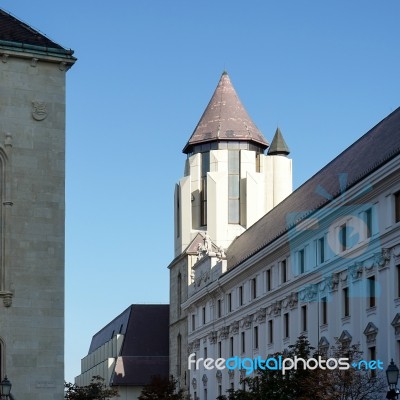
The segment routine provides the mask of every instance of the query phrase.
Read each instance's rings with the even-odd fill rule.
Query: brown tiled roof
[[[54,42],[39,32],[14,17],[3,10],[0,9],[0,40],[9,42],[13,42],[39,46],[47,48],[63,49],[60,45]]]
[[[265,148],[268,148],[268,143],[262,134],[251,119],[241,102],[233,86],[227,73],[224,72],[207,107],[188,142],[183,150],[184,153],[190,153],[193,145],[219,140],[246,141],[254,142]]]
[[[149,383],[150,379],[153,375],[159,375],[163,377],[168,377],[169,359],[169,305],[132,305],[101,330],[93,336],[89,351],[89,354],[107,342],[115,335],[120,333],[125,336],[111,383],[114,385],[137,386],[141,386]]]
[[[263,217],[241,235],[235,239],[227,251],[228,269],[232,268],[262,249],[284,234],[288,233],[293,226],[288,221],[288,216],[298,213],[300,220],[309,217],[315,211],[319,209],[341,194],[344,190],[349,188],[366,177],[378,168],[400,154],[400,108],[398,108],[343,152]],[[344,177],[346,181],[340,180],[340,176]]]

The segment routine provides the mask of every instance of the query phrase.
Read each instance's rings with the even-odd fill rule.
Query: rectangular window
[[[269,320],[268,323],[268,344],[272,344],[273,342],[274,337],[273,336],[273,320]]]
[[[229,150],[228,153],[228,223],[233,224],[240,224],[240,152],[236,150]]]
[[[299,274],[303,274],[305,271],[305,250],[303,249],[301,250],[299,250],[298,255],[299,270]]]
[[[254,326],[254,348],[257,349],[258,349],[259,345],[259,334],[257,325],[255,328]]]
[[[245,332],[241,332],[241,349],[242,353],[244,353],[246,349],[245,344]]]
[[[272,270],[270,269],[269,268],[266,272],[266,288],[267,292],[272,290]]]
[[[243,286],[241,286],[238,288],[239,296],[239,306],[242,306],[244,302],[243,301]]]
[[[326,238],[322,237],[317,240],[317,264],[321,264],[325,262],[325,239]]]
[[[230,357],[233,357],[234,353],[234,337],[230,337]]]
[[[340,251],[342,251],[342,252],[347,250],[347,231],[346,224],[344,224],[340,226],[339,231],[339,241]]]
[[[204,325],[206,322],[206,308],[204,307],[202,307],[202,324]]]
[[[400,265],[396,265],[397,284],[397,297],[400,298]]]
[[[208,356],[208,351],[207,347],[204,347],[204,358],[207,358]]]
[[[283,283],[287,282],[287,261],[285,260],[284,259],[281,263],[281,283]]]
[[[395,223],[400,222],[400,191],[394,194],[395,202]]]
[[[376,303],[376,287],[375,276],[372,276],[368,278],[368,305],[371,309],[371,307],[375,307]]]
[[[350,303],[349,292],[349,288],[347,287],[345,288],[343,288],[343,316],[346,317],[350,316]]]
[[[305,305],[301,307],[301,312],[302,330],[303,332],[307,331],[307,306]]]
[[[284,338],[289,338],[290,331],[289,328],[289,314],[287,313],[285,313],[283,317],[284,317],[284,321],[283,319],[284,324],[283,328],[284,332]]]
[[[327,324],[328,322],[328,312],[327,301],[327,297],[323,297],[322,299],[321,297],[321,320],[322,324]]]
[[[195,329],[195,314],[192,314],[192,331],[196,330]]]
[[[204,400],[208,400],[207,394],[208,395],[206,387],[204,390]]]
[[[218,299],[217,302],[217,314],[218,318],[221,318],[222,314],[222,304],[221,299]]]
[[[252,280],[251,278],[251,287],[252,299],[256,299],[257,295],[257,278],[253,278]]]
[[[365,211],[365,225],[366,233],[365,231],[366,237],[366,238],[370,238],[372,235],[372,210],[371,208]]]
[[[179,334],[177,338],[177,376],[181,376],[182,364],[182,344],[181,335]]]
[[[210,169],[210,152],[206,152],[201,154],[201,174],[200,197],[200,220],[201,226],[207,226],[207,173]]]
[[[230,292],[227,296],[227,300],[228,312],[231,312],[232,310],[232,295]]]
[[[374,346],[369,348],[369,359],[370,361],[374,360],[375,362],[376,358],[376,347]],[[371,370],[371,376],[374,377],[376,376],[376,370],[372,369]]]
[[[222,356],[222,344],[220,340],[218,343],[218,358],[221,358]]]

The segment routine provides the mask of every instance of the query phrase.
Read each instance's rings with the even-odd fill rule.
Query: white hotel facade
[[[185,177],[180,180],[175,193],[175,259],[169,266],[171,275],[170,322],[170,371],[196,400],[214,399],[231,388],[240,388],[241,371],[188,369],[187,356],[196,352],[196,358],[263,357],[284,350],[301,335],[306,335],[313,346],[326,350],[337,342],[359,343],[366,359],[379,359],[387,366],[391,358],[400,365],[400,108],[392,113],[291,194],[291,162],[288,156],[289,150],[279,130],[270,146],[249,118],[237,97],[227,75],[223,74],[212,99],[184,150],[188,155]],[[237,126],[246,126],[246,133],[238,131]],[[202,160],[209,162],[202,171]],[[234,182],[239,182],[235,193]],[[230,130],[230,136],[222,135]]]

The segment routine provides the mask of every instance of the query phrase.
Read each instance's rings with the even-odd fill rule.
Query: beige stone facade
[[[0,40],[0,164],[1,213],[0,236],[0,298],[0,320],[1,378],[6,374],[12,383],[12,394],[19,400],[46,400],[63,398],[64,364],[64,271],[65,167],[65,73],[75,60],[70,52],[63,49],[48,49],[38,46],[17,44]]]

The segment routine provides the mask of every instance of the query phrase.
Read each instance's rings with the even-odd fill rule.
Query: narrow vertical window
[[[396,265],[397,284],[397,297],[400,298],[400,265]]]
[[[345,288],[343,288],[343,316],[346,317],[350,316],[350,303],[349,292],[349,288],[347,287]]]
[[[242,353],[244,353],[246,349],[245,344],[245,332],[242,332],[241,335],[241,349]]]
[[[339,231],[339,241],[340,251],[342,251],[342,252],[347,250],[347,231],[346,224],[344,224],[340,226]]]
[[[268,269],[266,272],[266,292],[271,291],[272,287],[272,273],[271,269]]]
[[[299,250],[298,254],[299,270],[299,274],[303,274],[305,271],[305,251],[306,250],[302,249],[300,250]]]
[[[202,307],[202,324],[204,325],[206,322],[206,308],[204,307]]]
[[[257,295],[257,278],[253,278],[252,280],[251,278],[251,286],[252,298],[253,300],[256,299]]]
[[[221,358],[222,356],[222,344],[220,340],[218,343],[218,358]]]
[[[208,351],[207,347],[204,347],[204,353],[203,351],[204,355],[204,359],[206,359],[208,356]]]
[[[274,339],[273,330],[273,320],[269,320],[268,323],[268,344],[272,344]]]
[[[182,294],[182,279],[180,271],[177,278],[177,314],[179,318],[181,315]]]
[[[178,334],[177,339],[177,376],[181,376],[182,364],[182,343],[181,336],[182,335]]]
[[[195,320],[195,314],[192,314],[192,331],[194,331],[196,327]]]
[[[372,276],[368,278],[368,305],[371,309],[371,307],[375,307],[376,303],[376,287],[375,276]]]
[[[281,263],[281,283],[283,283],[287,282],[287,264],[286,260],[283,260]]]
[[[240,224],[240,151],[229,150],[228,153],[228,223],[233,224]]]
[[[218,396],[221,397],[222,397],[222,385],[218,385]]]
[[[201,174],[200,197],[200,220],[201,226],[207,226],[207,172],[209,172],[210,164],[210,152],[206,152],[201,154]]]
[[[261,172],[261,153],[257,152],[256,155],[256,172]]]
[[[289,314],[287,313],[285,313],[283,317],[284,317],[284,328],[283,326],[284,334],[284,338],[289,338],[290,331],[289,328]]]
[[[400,191],[394,194],[395,206],[395,223],[400,222]]]
[[[254,348],[257,349],[258,349],[259,345],[259,333],[257,325],[255,328],[254,326],[254,333],[253,331],[254,341]]]
[[[222,314],[222,304],[221,299],[218,299],[217,302],[217,314],[218,318],[221,318]]]
[[[365,225],[366,233],[365,231],[366,237],[366,238],[370,238],[372,235],[372,210],[370,207],[369,209],[365,211]]]
[[[181,219],[180,212],[180,186],[177,186],[176,195],[176,235],[178,239],[180,236],[180,217]]]
[[[234,351],[234,337],[230,337],[230,357],[233,357]]]
[[[241,286],[238,288],[239,296],[239,306],[242,306],[244,302],[243,301],[243,286]]]
[[[321,321],[324,325],[328,323],[328,312],[327,301],[327,297],[323,297],[322,299],[321,297]]]
[[[307,331],[307,306],[305,305],[301,307],[301,312],[302,330],[303,332]]]
[[[369,357],[370,361],[376,361],[376,347],[374,346],[369,348]],[[376,376],[376,370],[372,369],[371,369],[371,376],[374,377]]]
[[[231,312],[232,310],[232,295],[230,292],[227,296],[227,300],[228,306],[227,304],[228,308],[228,312]]]
[[[207,394],[208,396],[207,390],[205,387],[204,392],[204,400],[207,400]]]
[[[321,264],[325,262],[325,239],[326,238],[322,237],[318,239],[317,244],[317,260],[318,264]]]

